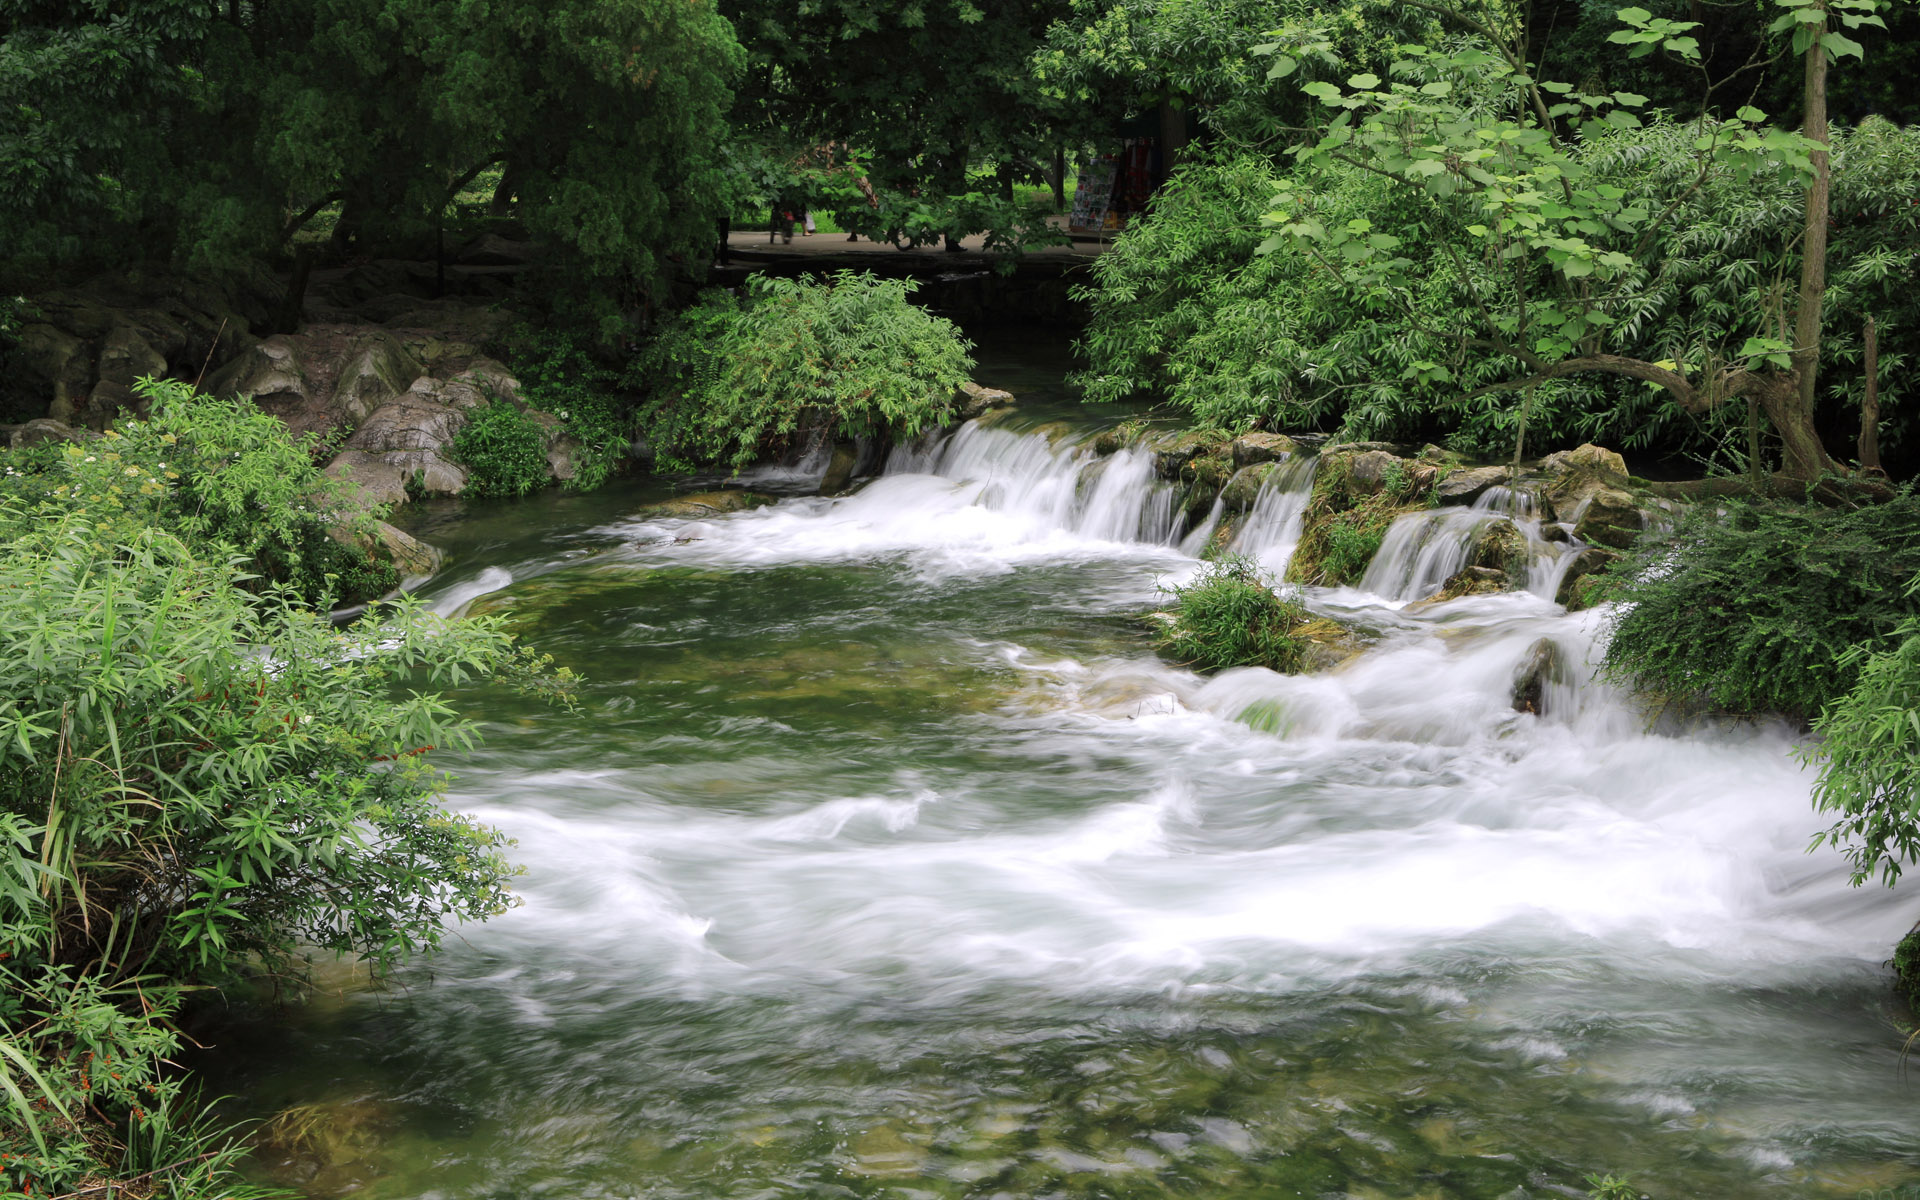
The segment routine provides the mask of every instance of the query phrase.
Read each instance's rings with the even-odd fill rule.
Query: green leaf
[[[1570,256],[1560,267],[1563,274],[1570,278],[1580,278],[1592,275],[1595,269],[1592,260],[1584,258]]]
[[[1832,57],[1851,56],[1864,59],[1864,47],[1858,42],[1838,32],[1828,32],[1822,38],[1823,49]]]
[[[1271,81],[1290,76],[1298,68],[1298,61],[1290,56],[1282,55],[1276,57],[1266,76],[1267,80]]]
[[[1348,85],[1354,89],[1364,91],[1376,89],[1381,82],[1378,76],[1371,73],[1362,73],[1350,77],[1347,81]]]
[[[1622,22],[1636,26],[1645,26],[1652,18],[1653,14],[1644,8],[1634,7],[1628,7],[1617,10],[1615,16]]]

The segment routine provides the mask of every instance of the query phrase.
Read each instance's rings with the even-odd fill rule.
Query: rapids
[[[312,1130],[280,1174],[316,1194],[379,1197],[1536,1197],[1584,1195],[1587,1172],[1622,1172],[1653,1197],[1843,1196],[1920,1186],[1920,1101],[1903,1077],[1882,960],[1914,915],[1893,894],[1849,888],[1837,857],[1804,852],[1817,821],[1788,730],[1761,724],[1653,732],[1630,701],[1575,670],[1537,717],[1510,710],[1512,671],[1539,637],[1590,665],[1608,614],[1562,612],[1544,551],[1533,591],[1410,607],[1489,515],[1532,516],[1505,498],[1401,528],[1362,588],[1312,592],[1309,604],[1377,634],[1376,648],[1336,673],[1293,679],[1250,668],[1205,679],[1157,660],[1134,618],[1199,567],[1177,531],[1175,496],[1138,451],[1099,459],[1069,436],[1007,422],[894,454],[882,475],[843,499],[804,497],[712,520],[640,520],[640,488],[480,511],[427,531],[456,564],[427,588],[439,609],[508,613],[526,638],[590,678],[575,716],[486,690],[457,697],[487,719],[487,745],[459,763],[451,801],[517,837],[525,902],[377,992],[346,986],[287,1018],[233,1032],[207,1069],[247,1116],[303,1105]],[[1311,461],[1277,471],[1237,543],[1278,573],[1299,536]]]

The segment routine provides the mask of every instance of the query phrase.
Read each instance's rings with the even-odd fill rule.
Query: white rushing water
[[[468,969],[455,957],[420,1004],[445,1014],[439,1039],[510,1072],[479,1127],[513,1130],[524,1092],[567,1098],[575,1078],[662,1077],[615,1105],[670,1123],[660,1096],[732,1087],[701,1129],[776,1130],[797,1089],[793,1062],[853,1056],[852,1074],[880,1081],[798,1110],[805,1128],[901,1117],[892,1070],[1084,1035],[1085,1023],[1122,1012],[1166,1037],[1216,1021],[1215,1004],[1286,1003],[1290,1014],[1412,1003],[1408,1038],[1467,1038],[1461,1071],[1505,1061],[1515,1083],[1552,1077],[1678,1142],[1676,1172],[1705,1144],[1781,1194],[1799,1194],[1843,1126],[1848,1162],[1898,1158],[1920,1125],[1898,1102],[1891,1041],[1878,1028],[1823,1026],[1814,995],[1879,986],[1878,965],[1912,918],[1893,893],[1849,888],[1838,856],[1805,851],[1818,822],[1788,729],[1765,724],[1654,731],[1630,699],[1591,679],[1609,614],[1567,614],[1550,600],[1563,562],[1526,498],[1502,491],[1468,507],[1401,519],[1360,589],[1306,590],[1308,605],[1371,631],[1371,649],[1332,672],[1292,677],[1250,668],[1203,677],[1159,661],[1114,619],[1141,612],[1201,565],[1181,548],[1175,489],[1153,476],[1151,458],[969,424],[930,447],[896,453],[883,476],[843,499],[804,498],[714,519],[616,521],[588,535],[596,599],[547,636],[588,638],[582,664],[603,677],[593,743],[545,733],[503,742],[462,773],[457,803],[517,838],[528,904],[468,935],[481,952]],[[1536,560],[1528,591],[1418,606],[1500,520],[1520,527]],[[1233,543],[1278,576],[1299,539],[1314,460],[1302,457],[1275,470]],[[532,1194],[564,1156],[531,1124],[527,1166],[461,1194]],[[1544,638],[1563,663],[1538,714],[1513,710],[1514,675]],[[442,607],[528,587],[523,563],[447,584]],[[723,1068],[671,1014],[683,1003],[707,1020],[739,1019]],[[913,1104],[966,1111],[977,1080],[919,1075]],[[1173,1162],[1214,1117],[1194,1116],[1140,1152]],[[1462,1120],[1552,1123],[1549,1112],[1503,1113],[1497,1088]],[[1241,1113],[1236,1154],[1289,1153]],[[862,1023],[899,1007],[928,1015],[908,1033]],[[953,1042],[928,1043],[936,1012],[962,1014]],[[1033,1024],[1056,1005],[1079,1005],[1060,1030]],[[684,1195],[729,1192],[694,1175]],[[736,1194],[800,1194],[766,1182]],[[530,569],[564,580],[549,553]]]

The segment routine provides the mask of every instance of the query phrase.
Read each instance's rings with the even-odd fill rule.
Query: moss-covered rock
[[[635,515],[643,519],[702,519],[754,509],[775,502],[774,497],[743,490],[730,489],[692,494],[642,508]]]

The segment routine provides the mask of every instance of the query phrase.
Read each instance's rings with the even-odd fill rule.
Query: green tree
[[[1812,420],[1824,298],[1830,170],[1824,100],[1828,60],[1861,53],[1861,45],[1829,25],[1830,14],[1845,29],[1880,23],[1873,0],[1790,0],[1775,27],[1805,59],[1807,107],[1799,134],[1768,127],[1763,114],[1749,107],[1722,121],[1703,114],[1693,124],[1694,192],[1723,176],[1743,183],[1769,170],[1788,169],[1805,177],[1799,288],[1754,297],[1742,344],[1699,347],[1697,360],[1650,360],[1619,351],[1639,305],[1666,265],[1656,253],[1663,230],[1679,208],[1601,181],[1575,139],[1640,128],[1644,96],[1621,92],[1601,95],[1533,78],[1511,25],[1502,34],[1499,9],[1448,14],[1476,37],[1461,45],[1404,47],[1387,80],[1362,71],[1342,86],[1316,80],[1304,89],[1333,112],[1295,152],[1300,166],[1266,218],[1275,231],[1264,248],[1302,254],[1392,318],[1453,348],[1453,361],[1424,360],[1408,365],[1429,381],[1445,383],[1468,353],[1506,364],[1510,377],[1465,392],[1465,399],[1496,392],[1531,393],[1543,383],[1590,372],[1622,376],[1655,385],[1689,412],[1704,413],[1739,397],[1763,410],[1783,443],[1783,474],[1804,482],[1834,468]],[[1397,201],[1446,254],[1465,302],[1448,312],[1424,312],[1413,300],[1421,264],[1400,252],[1406,239],[1362,217],[1328,223],[1317,186],[1336,165],[1391,180]],[[1697,63],[1695,26],[1628,7],[1612,40],[1638,56],[1662,51]],[[1523,400],[1515,454],[1524,445],[1526,404]]]

